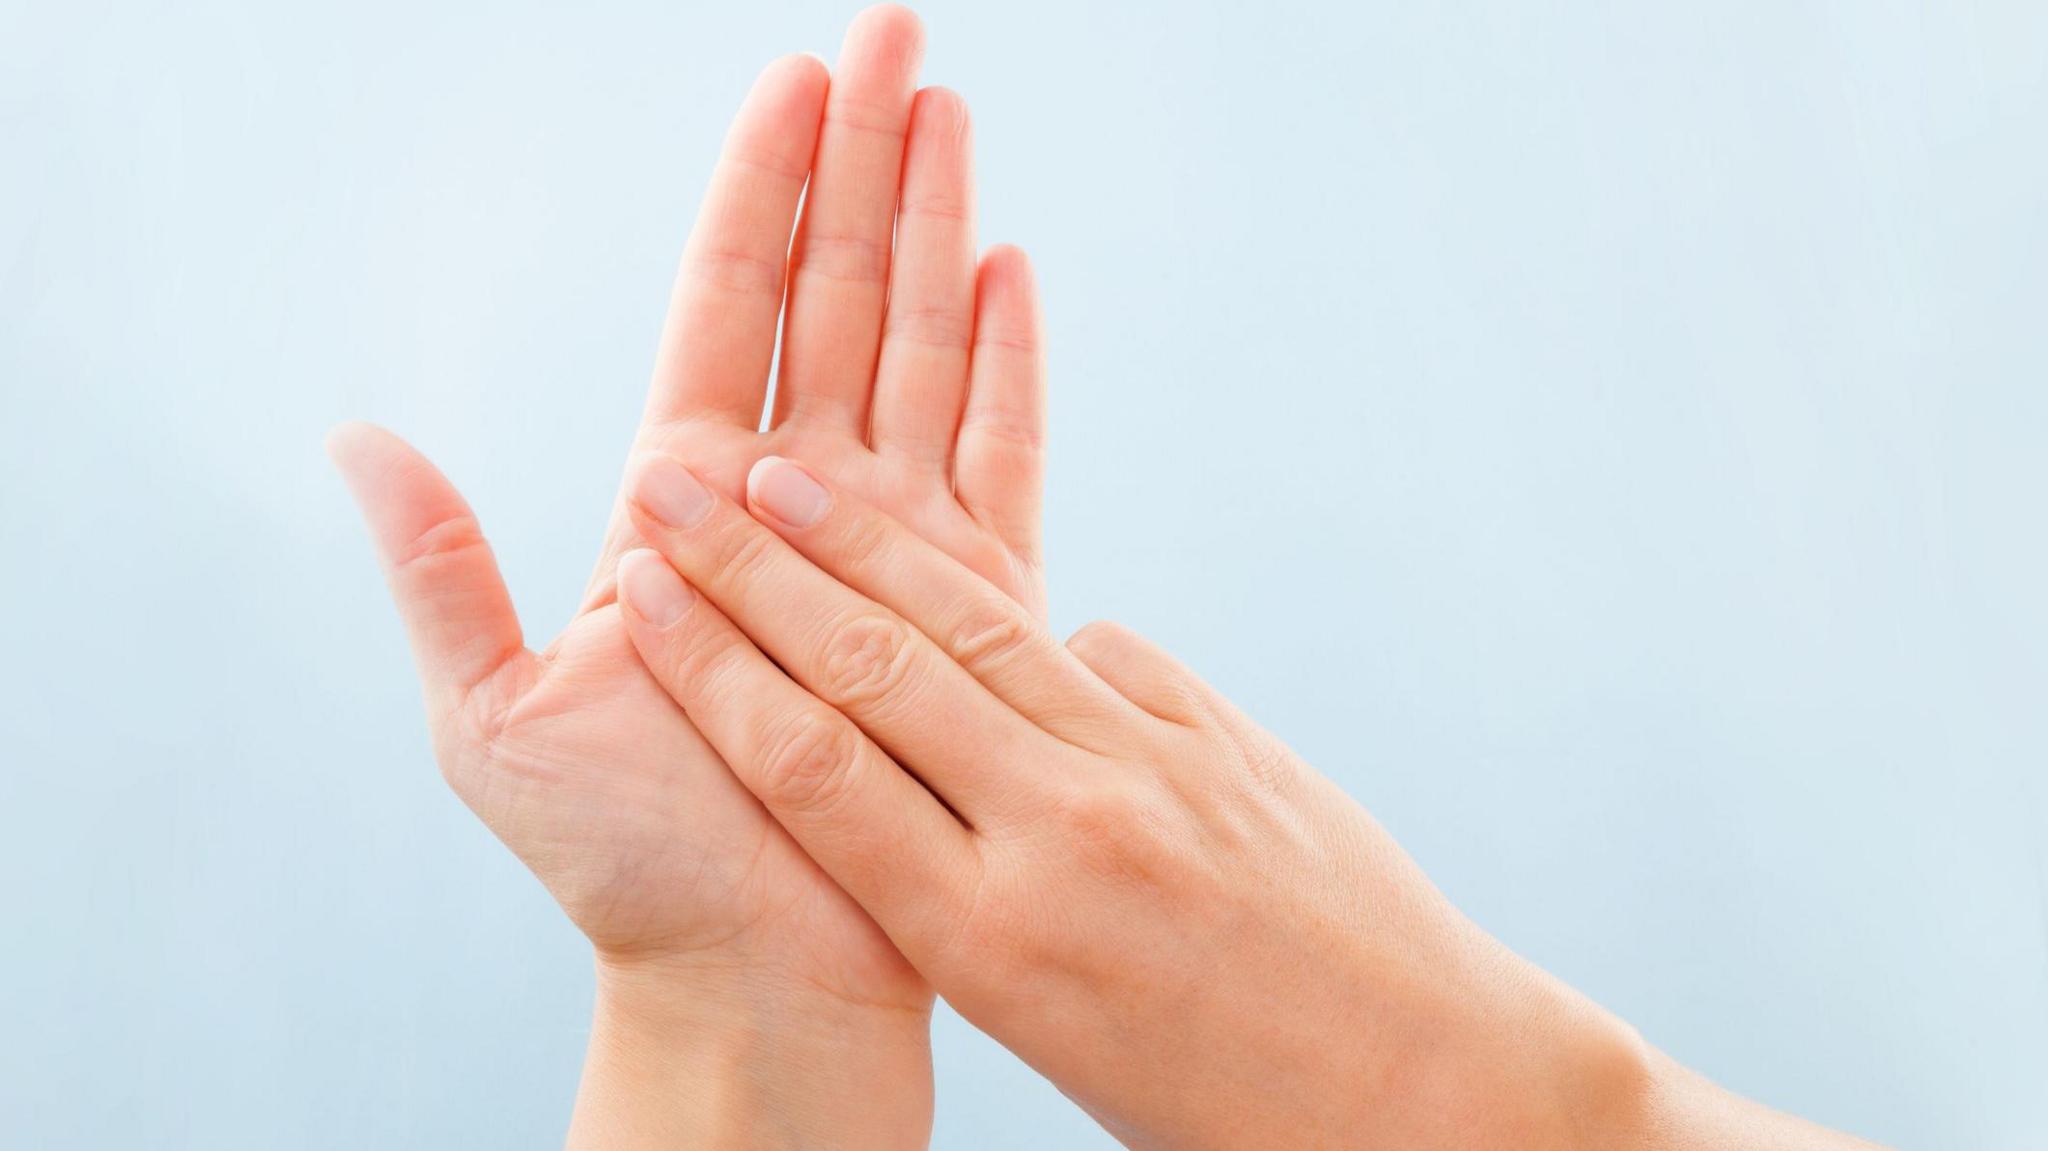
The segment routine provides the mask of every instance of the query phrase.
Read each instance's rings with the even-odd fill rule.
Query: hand
[[[763,459],[749,475],[746,510],[712,493],[675,459],[650,457],[634,479],[633,517],[652,547],[623,557],[620,591],[633,644],[733,769],[812,856],[862,903],[953,1006],[1047,1075],[1124,1141],[1140,1146],[1603,1147],[1837,1144],[1832,1136],[1730,1100],[1653,1055],[1628,1027],[1502,947],[1455,911],[1369,815],[1174,661],[1131,633],[1095,624],[1062,645],[1007,596],[847,490],[788,460]]]
[[[475,518],[448,482],[411,448],[375,428],[339,429],[330,448],[365,512],[415,649],[440,766],[455,790],[534,871],[596,948],[601,983],[591,1067],[654,1067],[646,1052],[682,1030],[696,1037],[689,1076],[702,1081],[713,1061],[738,1075],[753,1055],[779,1049],[782,1090],[819,1104],[835,1074],[867,1108],[908,1107],[929,1125],[928,987],[854,901],[826,877],[746,792],[631,650],[611,593],[615,556],[634,541],[619,513],[582,609],[546,651],[531,652]],[[710,481],[736,494],[748,466],[767,451],[795,455],[887,508],[1034,614],[1043,610],[1038,529],[1044,371],[1034,285],[1021,252],[999,247],[976,263],[967,110],[951,92],[915,89],[922,30],[905,9],[868,10],[850,28],[835,78],[812,57],[792,56],[768,67],[739,111],[683,259],[635,452],[680,452],[701,463]],[[758,433],[784,293],[787,254],[787,309],[772,431]],[[848,1114],[838,1114],[833,1142],[858,1143]],[[865,1063],[800,1054],[866,1049]],[[884,1094],[865,1079],[882,1070],[897,1076]],[[790,234],[808,177],[809,191],[793,248]]]

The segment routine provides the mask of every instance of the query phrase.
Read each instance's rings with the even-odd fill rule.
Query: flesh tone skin
[[[1659,1058],[1625,1025],[1502,947],[1455,911],[1368,814],[1172,659],[1130,632],[1098,623],[1061,644],[1007,595],[856,496],[792,461],[769,457],[753,467],[742,503],[712,492],[674,457],[646,457],[630,481],[632,518],[650,547],[622,557],[621,592],[629,634],[648,664],[749,788],[963,1014],[1036,1067],[1128,1144],[1144,1147],[1594,1148],[1859,1145],[1730,1097]]]
[[[539,877],[595,947],[600,997],[571,1146],[922,1145],[930,1126],[929,987],[867,916],[761,808],[642,665],[626,638],[612,586],[617,557],[637,540],[619,505],[582,608],[545,650],[530,650],[478,523],[453,487],[418,453],[386,432],[355,424],[333,434],[329,450],[361,505],[409,633],[423,683],[437,758],[452,788]],[[915,88],[923,31],[907,10],[882,6],[855,19],[832,77],[816,58],[793,55],[766,68],[737,115],[681,264],[634,453],[686,456],[735,496],[751,463],[770,451],[799,457],[891,511],[1037,615],[1045,602],[1038,560],[1043,370],[1034,280],[1021,251],[998,247],[976,260],[967,109],[950,91]],[[785,321],[772,431],[759,433],[779,315]]]
[[[1371,817],[1171,659],[1127,631],[1095,624],[1062,645],[1045,631],[1038,545],[1044,347],[1030,270],[1014,248],[975,257],[965,107],[950,92],[914,89],[922,32],[909,12],[882,6],[854,21],[834,76],[805,56],[771,64],[741,109],[682,262],[643,422],[594,580],[574,621],[543,652],[529,650],[477,522],[446,479],[396,437],[359,424],[338,430],[329,447],[361,503],[416,651],[438,758],[453,788],[538,875],[595,946],[599,998],[571,1147],[921,1146],[929,1135],[932,986],[1134,1146],[1835,1148],[1864,1145],[1731,1097],[1649,1049],[1627,1026],[1507,951],[1451,908]],[[780,315],[783,353],[769,432],[758,429]]]

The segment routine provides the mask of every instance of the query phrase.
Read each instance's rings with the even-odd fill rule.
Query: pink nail
[[[830,507],[831,497],[824,487],[797,465],[781,457],[769,456],[758,461],[749,474],[747,487],[750,501],[775,518],[792,527],[803,528],[815,524]]]
[[[621,598],[630,609],[656,628],[667,628],[681,619],[694,601],[696,595],[660,554],[648,549],[636,549],[625,554],[619,561],[618,575]]]
[[[635,499],[656,520],[672,528],[690,528],[701,522],[710,513],[715,501],[711,493],[681,464],[668,456],[654,456],[643,466],[635,486]]]

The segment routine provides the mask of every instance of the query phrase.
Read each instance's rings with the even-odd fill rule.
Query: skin
[[[1735,1099],[1656,1054],[1626,1025],[1503,947],[1458,913],[1365,811],[1169,656],[1114,625],[1090,625],[1063,645],[1011,597],[824,473],[775,457],[755,465],[741,503],[705,484],[677,457],[650,456],[631,480],[633,521],[650,547],[622,557],[621,598],[633,645],[744,783],[961,1012],[1045,1074],[1132,1147],[1598,1148],[1864,1145]]]
[[[864,911],[807,856],[743,786],[638,658],[628,640],[612,581],[618,556],[639,542],[620,500],[590,589],[571,623],[541,651],[530,649],[477,520],[449,482],[418,452],[383,430],[352,424],[333,433],[329,450],[361,506],[415,651],[438,761],[451,787],[542,880],[595,950],[600,993],[570,1146],[922,1145],[930,1126],[929,986]],[[764,71],[736,117],[679,270],[634,455],[687,456],[712,484],[737,497],[748,467],[768,452],[797,457],[887,509],[1035,617],[1044,611],[1037,522],[1042,471],[1044,347],[1033,278],[1021,251],[999,247],[976,260],[967,108],[952,92],[915,88],[923,31],[908,10],[881,5],[852,22],[834,75],[807,55],[778,60]],[[769,431],[759,431],[781,321],[781,366]]]

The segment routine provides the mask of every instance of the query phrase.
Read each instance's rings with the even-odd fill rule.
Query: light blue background
[[[1478,922],[1634,1021],[1654,1042],[1745,1093],[1881,1139],[1930,1148],[2048,1146],[2048,719],[2048,394],[2048,9],[2037,3],[1503,3],[1158,6],[929,4],[930,79],[963,89],[978,115],[984,237],[1027,244],[1043,273],[1055,346],[1050,541],[1056,623],[1117,617],[1179,652],[1371,807]],[[671,269],[727,116],[759,63],[784,49],[833,49],[851,7],[723,5],[39,4],[0,5],[0,500],[4,500],[0,771],[0,1140],[17,1147],[475,1147],[548,1145],[566,1125],[592,990],[584,947],[538,886],[444,790],[431,765],[402,636],[319,438],[343,417],[382,420],[430,450],[480,507],[534,635],[552,635],[584,583],[640,401]],[[1056,1091],[952,1016],[941,1017],[937,1143],[954,1148],[1106,1145]]]

